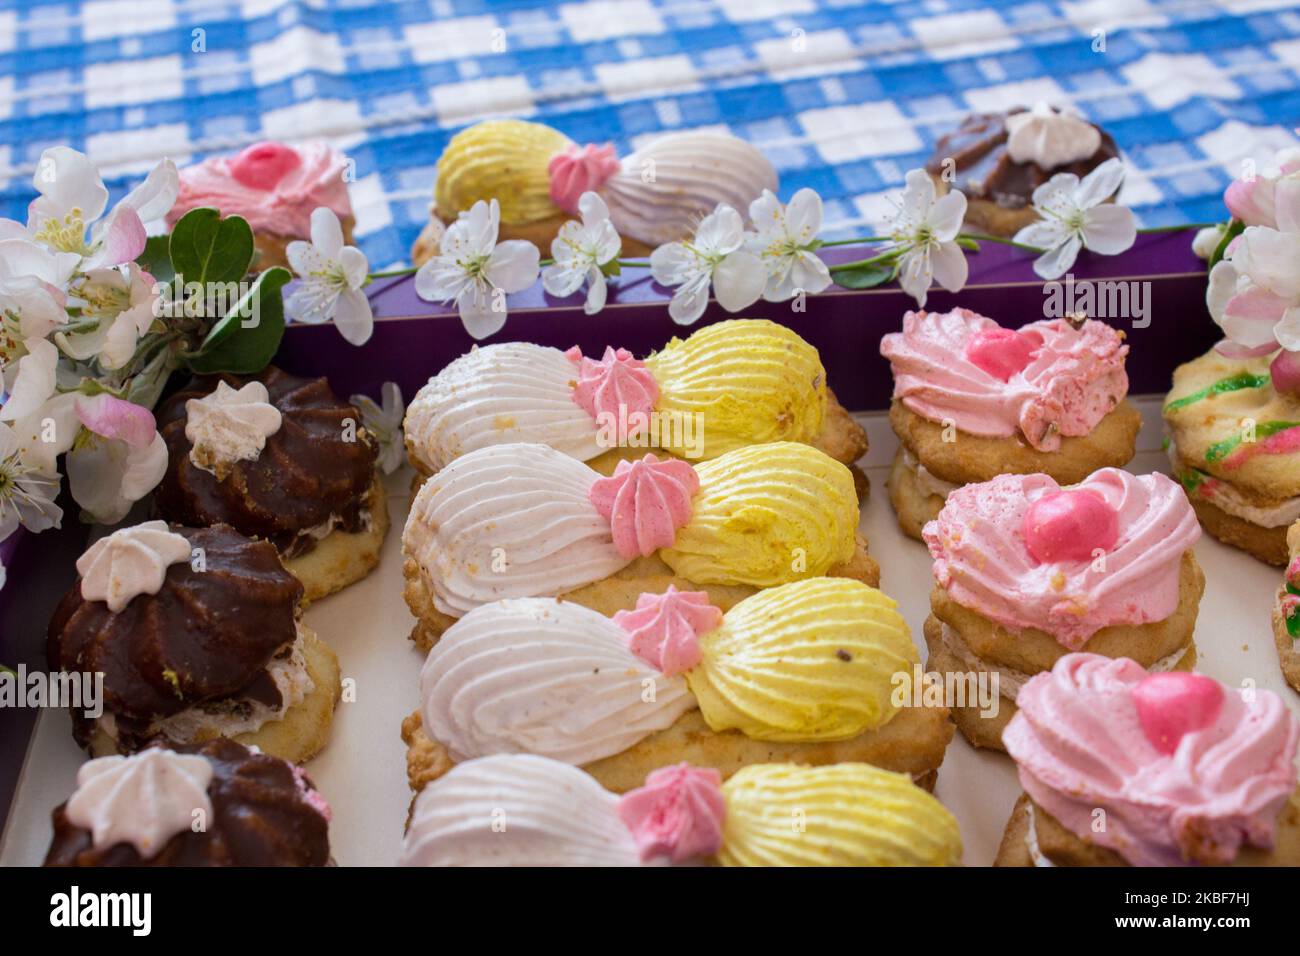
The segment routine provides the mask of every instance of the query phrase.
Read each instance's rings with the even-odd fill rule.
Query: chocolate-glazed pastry
[[[168,469],[154,497],[156,513],[169,521],[199,527],[225,522],[248,536],[269,539],[278,548],[290,571],[303,581],[309,602],[363,577],[375,566],[388,522],[383,489],[376,472],[377,444],[362,426],[358,409],[337,397],[324,378],[303,379],[270,366],[254,377],[223,375],[196,378],[162,404],[157,413],[158,427],[170,451]]]
[[[84,765],[78,776],[78,791],[52,813],[54,834],[44,865],[54,867],[169,866],[323,866],[329,864],[329,806],[307,776],[288,762],[220,738],[206,743],[171,748],[153,747],[130,758],[107,758]],[[201,816],[202,827],[192,825]]]
[[[293,761],[306,760],[325,744],[339,687],[337,658],[299,619],[303,585],[285,570],[273,545],[246,537],[225,524],[197,530],[156,521],[121,530],[97,542],[78,562],[79,579],[58,605],[47,633],[47,654],[52,670],[103,675],[101,716],[89,716],[84,705],[72,708],[76,742],[96,754],[135,752],[155,737],[185,744],[227,735]]]
[[[1031,111],[1022,107],[1003,112],[970,115],[957,129],[941,137],[925,167],[941,193],[955,187],[968,197],[966,228],[1001,236],[1010,236],[1036,219],[1031,203],[1033,191],[1058,173],[1071,173],[1081,178],[1106,161],[1119,155],[1118,147],[1108,133],[1078,118],[1039,104]],[[1013,128],[1035,124],[1039,127],[1021,132],[1024,142],[1010,145],[1009,119]]]

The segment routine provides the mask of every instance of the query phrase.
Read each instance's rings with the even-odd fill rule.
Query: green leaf
[[[219,211],[211,208],[197,208],[184,215],[173,228],[169,241],[170,261],[175,271],[183,276],[186,283],[213,283],[238,281],[247,274],[254,252],[253,233],[247,222],[237,215],[221,219]]]
[[[895,272],[892,264],[878,263],[834,272],[833,277],[836,284],[842,287],[850,289],[865,289],[874,287],[889,281]]]
[[[218,372],[249,374],[258,372],[269,363],[278,349],[285,327],[282,288],[293,277],[289,271],[281,267],[274,267],[260,274],[248,290],[212,328],[197,352],[187,356],[187,366],[196,373],[207,374]]]
[[[1245,230],[1245,223],[1234,219],[1230,220],[1222,238],[1207,263],[1207,269],[1211,269],[1224,258],[1228,245]]]
[[[172,266],[170,254],[170,237],[166,235],[148,237],[144,250],[135,262],[151,274],[158,283],[168,284],[174,278],[175,272]]]

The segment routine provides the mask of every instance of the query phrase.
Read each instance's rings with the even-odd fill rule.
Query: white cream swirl
[[[557,349],[518,341],[477,347],[452,362],[423,386],[407,410],[404,432],[413,452],[431,474],[462,455],[490,445],[526,441],[543,443],[581,461],[589,460],[604,451],[597,440],[598,430],[594,419],[573,401],[573,386],[577,376],[577,365]]]
[[[1101,133],[1096,127],[1077,116],[1055,109],[1045,102],[1037,102],[1032,109],[1011,114],[1004,120],[1008,134],[1007,151],[1013,161],[1019,163],[1034,163],[1046,171],[1087,159],[1095,154],[1101,146]]]
[[[214,771],[205,757],[181,754],[155,746],[131,756],[108,756],[91,760],[78,768],[76,789],[67,802],[65,812],[71,824],[91,832],[93,847],[101,848],[129,842],[146,859],[157,853],[174,836],[189,829],[198,819],[210,823],[213,810],[207,791]]]
[[[457,459],[426,482],[415,498],[403,534],[403,552],[418,563],[423,581],[439,611],[457,617],[478,606],[501,598],[554,596],[607,577],[630,563],[615,548],[609,523],[590,502],[588,492],[598,474],[583,463],[545,445],[520,443],[485,447]]]
[[[88,601],[104,601],[113,613],[119,613],[139,594],[157,595],[165,580],[166,572],[171,565],[190,561],[192,551],[189,542],[184,536],[171,532],[166,521],[156,520],[119,530],[95,542],[75,563],[81,579],[81,596]]]
[[[774,166],[756,147],[728,133],[713,131],[691,131],[660,137],[624,158],[621,168],[600,191],[609,208],[611,221],[621,235],[654,246],[686,238],[704,216],[714,211],[718,203],[726,203],[746,218],[750,203],[768,189],[776,193],[779,181]]]
[[[421,673],[422,713],[426,732],[445,745],[457,762],[498,753],[526,752],[580,765],[622,752],[650,734],[668,727],[696,704],[683,678],[666,676],[629,652],[626,633],[607,617],[579,605],[550,598],[504,600],[475,609],[447,630],[429,654]]]
[[[399,861],[400,866],[582,866],[605,867],[641,865],[633,835],[617,814],[618,798],[581,770],[563,763],[531,755],[496,755],[458,765],[423,789],[415,802]]]
[[[189,458],[195,467],[209,472],[220,478],[238,461],[255,461],[260,455],[268,438],[278,432],[282,424],[282,413],[269,402],[269,392],[262,382],[250,381],[237,390],[220,380],[215,390],[202,398],[187,401],[185,435],[192,445]]]

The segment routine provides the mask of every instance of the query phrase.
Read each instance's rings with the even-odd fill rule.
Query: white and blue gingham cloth
[[[183,164],[265,139],[329,139],[356,162],[352,193],[360,245],[376,267],[402,262],[427,215],[436,160],[453,132],[489,114],[547,121],[578,141],[613,141],[621,154],[663,132],[702,127],[727,128],[762,148],[781,172],[783,198],[804,185],[826,199],[827,237],[861,234],[884,219],[907,170],[924,162],[935,139],[970,111],[1043,101],[1073,105],[1114,134],[1131,164],[1123,198],[1148,226],[1223,218],[1222,189],[1246,160],[1266,161],[1278,146],[1294,143],[1300,116],[1300,5],[1266,0],[875,0],[241,0],[0,0],[0,215],[23,219],[36,161],[44,147],[66,143],[90,154],[117,196],[165,154]]]

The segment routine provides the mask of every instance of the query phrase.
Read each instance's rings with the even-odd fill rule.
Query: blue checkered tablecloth
[[[426,216],[437,156],[454,131],[489,114],[543,119],[579,141],[614,141],[621,153],[664,131],[723,126],[759,145],[780,169],[784,197],[800,186],[814,187],[827,201],[828,237],[868,230],[890,211],[889,195],[927,155],[934,140],[971,110],[1044,100],[1072,104],[1115,136],[1132,164],[1124,198],[1149,226],[1222,217],[1221,190],[1247,159],[1263,160],[1293,140],[1300,113],[1300,6],[1264,0],[911,0],[863,3],[850,0],[490,0],[0,0],[0,215],[24,218],[35,161],[46,146],[67,143],[90,153],[119,194],[164,154],[184,163],[264,139],[330,139],[357,163],[353,195],[360,244],[376,267],[401,262]]]

